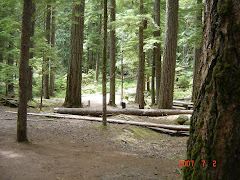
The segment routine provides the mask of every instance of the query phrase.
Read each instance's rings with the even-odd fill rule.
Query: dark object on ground
[[[122,109],[125,109],[126,107],[126,103],[125,102],[121,102]]]

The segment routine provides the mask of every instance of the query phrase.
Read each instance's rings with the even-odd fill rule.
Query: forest
[[[39,178],[47,171],[46,177],[54,179],[178,179],[237,179],[240,174],[240,43],[240,4],[238,0],[162,0],[74,0],[70,1],[62,0],[0,0],[0,90],[0,128],[0,156],[3,160],[0,169],[0,179]],[[21,171],[20,175],[8,172],[5,163],[17,171],[21,168],[21,160],[31,168],[32,172]],[[14,139],[18,142],[26,142],[17,149],[12,143]],[[80,162],[74,151],[79,151],[79,156],[89,162]],[[32,163],[42,158],[41,164],[38,168]],[[66,160],[60,157],[68,156],[67,151],[71,151],[70,159]],[[17,155],[16,161],[9,161],[8,157]],[[97,161],[88,160],[99,156],[103,157]],[[102,122],[102,126],[96,126],[95,121]],[[166,163],[169,167],[162,167],[161,163]],[[32,161],[26,157],[35,156]],[[74,172],[77,168],[81,169],[79,173]],[[123,155],[125,149],[129,157]],[[113,151],[112,158],[107,154]],[[22,152],[26,147],[27,153]],[[59,143],[65,146],[60,148]],[[44,147],[50,148],[47,152]],[[66,170],[64,163],[68,164]],[[47,159],[47,154],[52,157]],[[59,174],[61,168],[63,173]]]

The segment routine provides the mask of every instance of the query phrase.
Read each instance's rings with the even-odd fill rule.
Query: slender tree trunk
[[[151,84],[151,102],[153,106],[156,102],[155,99],[155,61],[153,56],[152,65],[152,69]]]
[[[202,54],[200,64],[200,84],[197,95],[193,115],[191,121],[190,136],[187,145],[187,160],[194,160],[194,166],[184,168],[183,179],[207,179],[215,180],[224,179],[239,179],[240,175],[240,123],[239,119],[240,115],[240,40],[240,5],[239,0],[230,0],[228,1],[206,1],[205,8],[204,26],[203,33]],[[203,166],[204,161],[205,165]]]
[[[108,125],[107,124],[107,112],[106,95],[106,81],[107,65],[107,18],[108,20],[107,11],[107,0],[104,0],[104,31],[103,42],[104,40],[103,49],[103,64],[102,75],[103,73],[102,82],[102,86],[103,102],[103,112],[102,121],[104,126]]]
[[[23,1],[22,22],[21,43],[20,57],[19,72],[19,104],[18,109],[17,130],[17,141],[20,142],[27,141],[27,100],[28,100],[27,96],[28,94],[27,89],[28,91],[27,82],[27,74],[29,63],[29,58],[30,54],[29,53],[30,46],[31,22],[32,12],[33,5],[32,0],[25,0]]]
[[[99,62],[100,58],[100,54],[97,50],[96,57],[96,63],[95,76],[95,81],[98,82],[99,78]]]
[[[147,59],[147,65],[149,69],[151,65],[151,62],[152,54],[150,50],[147,54],[148,54]],[[150,75],[148,74],[150,74],[149,72],[146,76],[147,82],[147,89],[146,89],[149,93],[150,91]]]
[[[45,60],[44,63],[44,97],[45,99],[49,99],[50,98],[49,93],[49,59],[48,57],[43,60]],[[50,33],[51,17],[51,5],[47,5],[47,9],[46,24],[46,38],[49,45],[50,43],[50,35],[51,31]]]
[[[54,58],[51,58],[50,74],[50,96],[54,96],[54,88],[55,72],[55,65]],[[54,48],[55,48],[55,9],[56,8],[52,7],[52,20],[51,24],[52,22],[51,35],[51,47]]]
[[[96,61],[96,74],[95,78],[98,83],[99,77],[99,73],[100,59],[100,52],[98,48],[97,51],[96,56],[97,54]],[[102,14],[100,14],[99,17],[99,23],[98,30],[98,34],[101,35],[102,27]],[[102,7],[102,2],[101,4],[101,9]]]
[[[162,70],[161,79],[160,93],[158,101],[158,108],[165,109],[171,109],[173,105],[173,101],[174,81],[175,76],[176,56],[177,43],[178,21],[178,0],[167,0],[166,15],[166,23],[164,47],[163,60],[163,66]]]
[[[123,70],[123,52],[122,50],[121,64],[121,102],[123,102],[123,98],[124,92],[123,91],[124,87],[124,83]]]
[[[197,85],[198,81],[198,72],[200,63],[201,53],[201,41],[197,41],[196,39],[194,49],[194,59],[193,76],[193,84],[192,97],[192,101],[194,101],[196,96],[197,89],[198,89]],[[196,12],[196,26],[195,28],[196,36],[201,36],[202,34],[202,9],[198,9]],[[202,0],[197,0],[197,3],[198,5],[202,3]]]
[[[137,102],[139,103],[139,107],[140,109],[144,109],[144,87],[145,83],[144,79],[145,63],[145,54],[143,50],[144,42],[143,43],[144,38],[143,34],[144,28],[144,20],[142,17],[141,22],[139,28],[139,58],[138,75],[137,89],[136,96]],[[142,14],[144,13],[143,0],[140,0],[140,7],[139,5],[140,10],[140,14]]]
[[[153,50],[153,55],[152,72],[152,92],[152,104],[155,104],[155,100],[154,83],[155,71],[156,73],[156,98],[158,102],[160,89],[161,75],[161,43],[159,42],[154,44],[155,46],[155,48]],[[154,16],[154,20],[157,26],[158,24],[159,28],[158,30],[154,32],[154,37],[156,37],[160,38],[160,33],[161,35],[160,28],[160,0],[155,0],[154,7],[154,12],[155,12]]]
[[[5,94],[6,96],[10,94],[12,94],[10,95],[14,94],[14,89],[13,76],[13,72],[11,71],[9,72],[7,72],[6,88],[6,92]],[[13,57],[14,56],[10,53],[8,54],[7,63],[9,67],[12,67],[14,62]],[[8,51],[10,52],[12,50],[13,46],[12,42],[9,43]]]
[[[2,71],[2,64],[1,63],[3,63],[3,49],[2,51],[3,46],[1,42],[0,45],[0,72],[3,72]],[[2,81],[2,79],[0,75],[0,81]],[[1,33],[1,29],[0,31]],[[1,75],[1,73],[0,74]]]
[[[33,72],[33,68],[30,66],[29,65],[28,72],[28,100],[31,100],[33,97],[32,90],[32,86]],[[33,6],[32,11],[33,11],[32,13],[34,17],[33,18],[31,22],[31,35],[29,36],[33,37],[35,32],[35,18],[34,14],[36,11],[36,7],[34,2],[33,1]],[[30,52],[30,59],[33,58],[34,55],[33,52]],[[30,48],[34,48],[34,43],[32,40],[31,43]]]
[[[82,62],[83,56],[84,26],[84,14],[85,0],[81,0],[80,4],[75,2],[75,3],[73,7],[72,14],[72,18],[71,37],[70,54],[68,71],[67,82],[66,96],[64,106],[67,107],[80,107],[82,106],[81,99],[81,94],[82,72]]]
[[[116,60],[116,42],[115,27],[111,25],[110,38],[110,94],[109,105],[114,106],[116,106],[115,101],[115,78]],[[110,21],[113,22],[114,22],[116,17],[116,4],[115,0],[111,0],[111,4]]]
[[[3,63],[3,52],[2,47],[3,49],[3,44],[1,42],[0,47],[0,63]],[[0,69],[1,71],[2,67],[0,64]],[[2,32],[0,29],[0,34]]]

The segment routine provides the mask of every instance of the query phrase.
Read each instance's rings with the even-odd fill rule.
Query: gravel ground
[[[52,119],[40,117],[28,116],[28,137],[29,143],[16,143],[16,114],[5,113],[8,111],[18,111],[16,109],[0,106],[0,180],[13,180],[56,179],[84,179],[82,180],[97,179],[109,180],[116,179],[174,179],[181,179],[181,170],[178,165],[179,161],[185,159],[187,137],[171,136],[167,134],[160,133],[144,128],[135,126],[112,124],[108,124],[107,128],[102,127],[101,123],[67,119]],[[129,116],[118,116],[117,119],[131,118],[131,120],[153,122],[157,121],[164,122],[163,118],[157,118]]]

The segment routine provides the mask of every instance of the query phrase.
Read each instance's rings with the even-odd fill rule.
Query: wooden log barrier
[[[148,116],[163,116],[168,115],[187,114],[192,114],[193,111],[192,110],[188,110],[170,109],[130,109],[125,108],[127,109],[107,109],[107,114],[111,114],[115,115],[122,114],[129,115]],[[102,114],[102,109],[98,109],[82,108],[54,108],[54,112],[64,114],[83,115],[97,116],[101,116]]]

